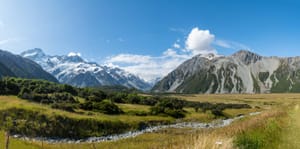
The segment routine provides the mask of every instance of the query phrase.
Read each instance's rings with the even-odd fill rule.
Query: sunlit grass
[[[150,112],[150,106],[145,105],[129,104],[117,104],[124,112],[137,111],[141,111],[139,112],[143,111],[146,112]]]
[[[255,129],[260,128],[268,119],[276,117],[281,118],[285,110],[289,110],[290,105],[296,105],[300,100],[300,94],[260,94],[256,95],[250,94],[239,95],[235,94],[233,95],[171,95],[184,99],[194,101],[220,103],[246,103],[254,107],[250,109],[227,109],[223,111],[226,116],[232,117],[243,114],[247,114],[251,112],[264,111],[262,114],[243,119],[235,122],[227,127],[215,129],[201,129],[197,130],[191,129],[168,129],[153,133],[147,133],[133,138],[129,138],[112,142],[92,143],[68,144],[43,144],[45,149],[95,149],[131,149],[154,148],[179,148],[193,148],[197,149],[206,148],[214,148],[218,149],[225,148],[233,148],[235,137],[242,132],[246,132]],[[37,110],[47,114],[59,114],[75,118],[92,118],[104,120],[119,120],[133,122],[148,120],[168,120],[173,121],[174,119],[170,117],[154,116],[135,116],[126,114],[122,115],[112,116],[94,112],[81,114],[52,109],[48,106],[38,104],[19,99],[13,96],[0,96],[0,110],[15,107]],[[199,121],[204,122],[213,120],[215,117],[208,111],[204,112],[200,110],[197,112],[192,108],[183,108],[186,112],[186,117],[182,120],[187,121]],[[294,146],[298,145],[299,141],[296,139],[300,137],[300,125],[298,117],[299,113],[290,113],[290,117],[294,117],[293,122],[285,135],[289,141],[294,142]],[[11,144],[11,149],[19,149],[21,145],[25,149],[29,149],[41,148],[41,142],[25,142],[20,140],[12,139]],[[149,111],[149,106],[125,104],[118,104],[124,111],[126,113],[132,111]],[[0,141],[0,145],[4,145],[4,135],[1,131]],[[284,147],[292,147],[285,144]]]

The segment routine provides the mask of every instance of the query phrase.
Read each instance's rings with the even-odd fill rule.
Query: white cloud
[[[187,50],[193,53],[193,55],[202,54],[214,53],[215,54],[217,53],[215,49],[213,48],[211,44],[212,44],[215,38],[216,37],[212,34],[211,34],[209,30],[202,30],[196,27],[197,28],[193,28],[191,32],[190,32],[186,41],[186,50]]]
[[[109,63],[119,63],[136,64],[148,62],[151,58],[151,56],[140,55],[130,54],[120,54],[112,57],[108,57],[106,62]]]
[[[165,51],[163,53],[164,56],[168,56],[173,57],[177,55],[177,52],[174,50],[170,48]]]
[[[216,45],[220,47],[227,48],[227,49],[242,50],[240,49],[246,50],[250,50],[251,48],[245,45],[238,42],[231,41],[227,40],[217,40],[213,43]]]
[[[176,43],[175,44],[174,42],[173,47],[177,49],[181,48],[180,44]]]
[[[150,82],[157,78],[160,78],[166,75],[188,58],[190,58],[190,56],[182,54],[182,55],[178,54],[175,50],[171,49],[167,49],[167,50],[163,52],[161,56],[156,57],[144,55],[128,54],[120,54],[112,57],[108,57],[105,63],[107,65],[121,68],[138,76]]]
[[[71,52],[67,55],[70,57],[74,56],[78,56],[81,57],[81,53]]]

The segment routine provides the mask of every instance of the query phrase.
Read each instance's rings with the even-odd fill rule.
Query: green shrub
[[[150,113],[154,115],[163,114],[171,116],[175,118],[181,118],[185,117],[184,110],[183,111],[184,103],[184,102],[185,101],[172,98],[167,98],[160,100],[155,106],[151,107],[151,111]]]
[[[110,98],[113,102],[120,103],[125,103],[125,100],[124,100],[127,96],[127,94],[125,93],[116,93],[114,94],[110,94]]]
[[[142,116],[146,116],[150,113],[143,111],[128,111],[127,114],[129,115]]]
[[[141,97],[136,94],[128,94],[126,101],[127,103],[136,104],[140,103],[141,98],[139,98]]]
[[[223,109],[217,108],[213,109],[211,111],[213,115],[217,117],[221,116],[225,116],[222,110]]]
[[[95,104],[95,106],[97,110],[106,114],[120,114],[124,112],[116,105],[110,101],[108,100],[103,100],[102,102],[98,103]]]
[[[65,111],[71,112],[75,112],[75,109],[78,107],[76,105],[68,103],[55,103],[51,105],[51,108],[64,110]]]
[[[100,102],[96,102],[88,101],[80,105],[81,108],[87,110],[95,111],[100,112],[107,114],[120,114],[124,112],[116,105],[110,101],[108,100],[104,100]]]
[[[184,111],[182,110],[177,110],[179,109],[176,110],[167,108],[164,110],[164,114],[165,113],[170,116],[176,118],[181,118],[185,117]]]

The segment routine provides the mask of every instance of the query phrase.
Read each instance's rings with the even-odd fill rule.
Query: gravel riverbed
[[[232,118],[220,120],[216,120],[209,123],[193,122],[181,122],[173,124],[165,125],[152,126],[141,130],[131,131],[125,133],[119,134],[115,134],[106,136],[96,137],[90,137],[85,139],[81,139],[77,140],[64,138],[50,138],[40,137],[32,138],[20,135],[13,135],[14,138],[17,138],[28,141],[43,141],[49,143],[89,143],[96,142],[115,141],[127,138],[135,137],[142,134],[147,133],[155,132],[163,129],[172,128],[191,128],[195,129],[214,128],[218,128],[223,127],[229,125],[233,122],[246,116],[251,116],[260,114],[262,112],[252,112],[254,113],[250,113],[247,115],[243,115]]]

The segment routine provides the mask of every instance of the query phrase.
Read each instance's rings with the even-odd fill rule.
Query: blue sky
[[[147,76],[141,73],[146,69],[136,70],[159,61],[163,68],[156,66],[152,71],[156,71],[166,68],[165,74],[182,62],[195,54],[212,51],[218,54],[227,55],[231,54],[242,48],[248,49],[265,56],[275,55],[280,56],[293,56],[300,55],[300,8],[300,2],[289,0],[218,0],[103,0],[0,0],[0,48],[16,53],[36,47],[42,48],[47,53],[53,55],[66,54],[70,52],[79,52],[86,59],[121,67],[131,72],[135,73],[148,80],[155,77],[160,77],[159,74]],[[195,35],[190,36],[193,30]],[[192,39],[187,43],[189,37]]]

